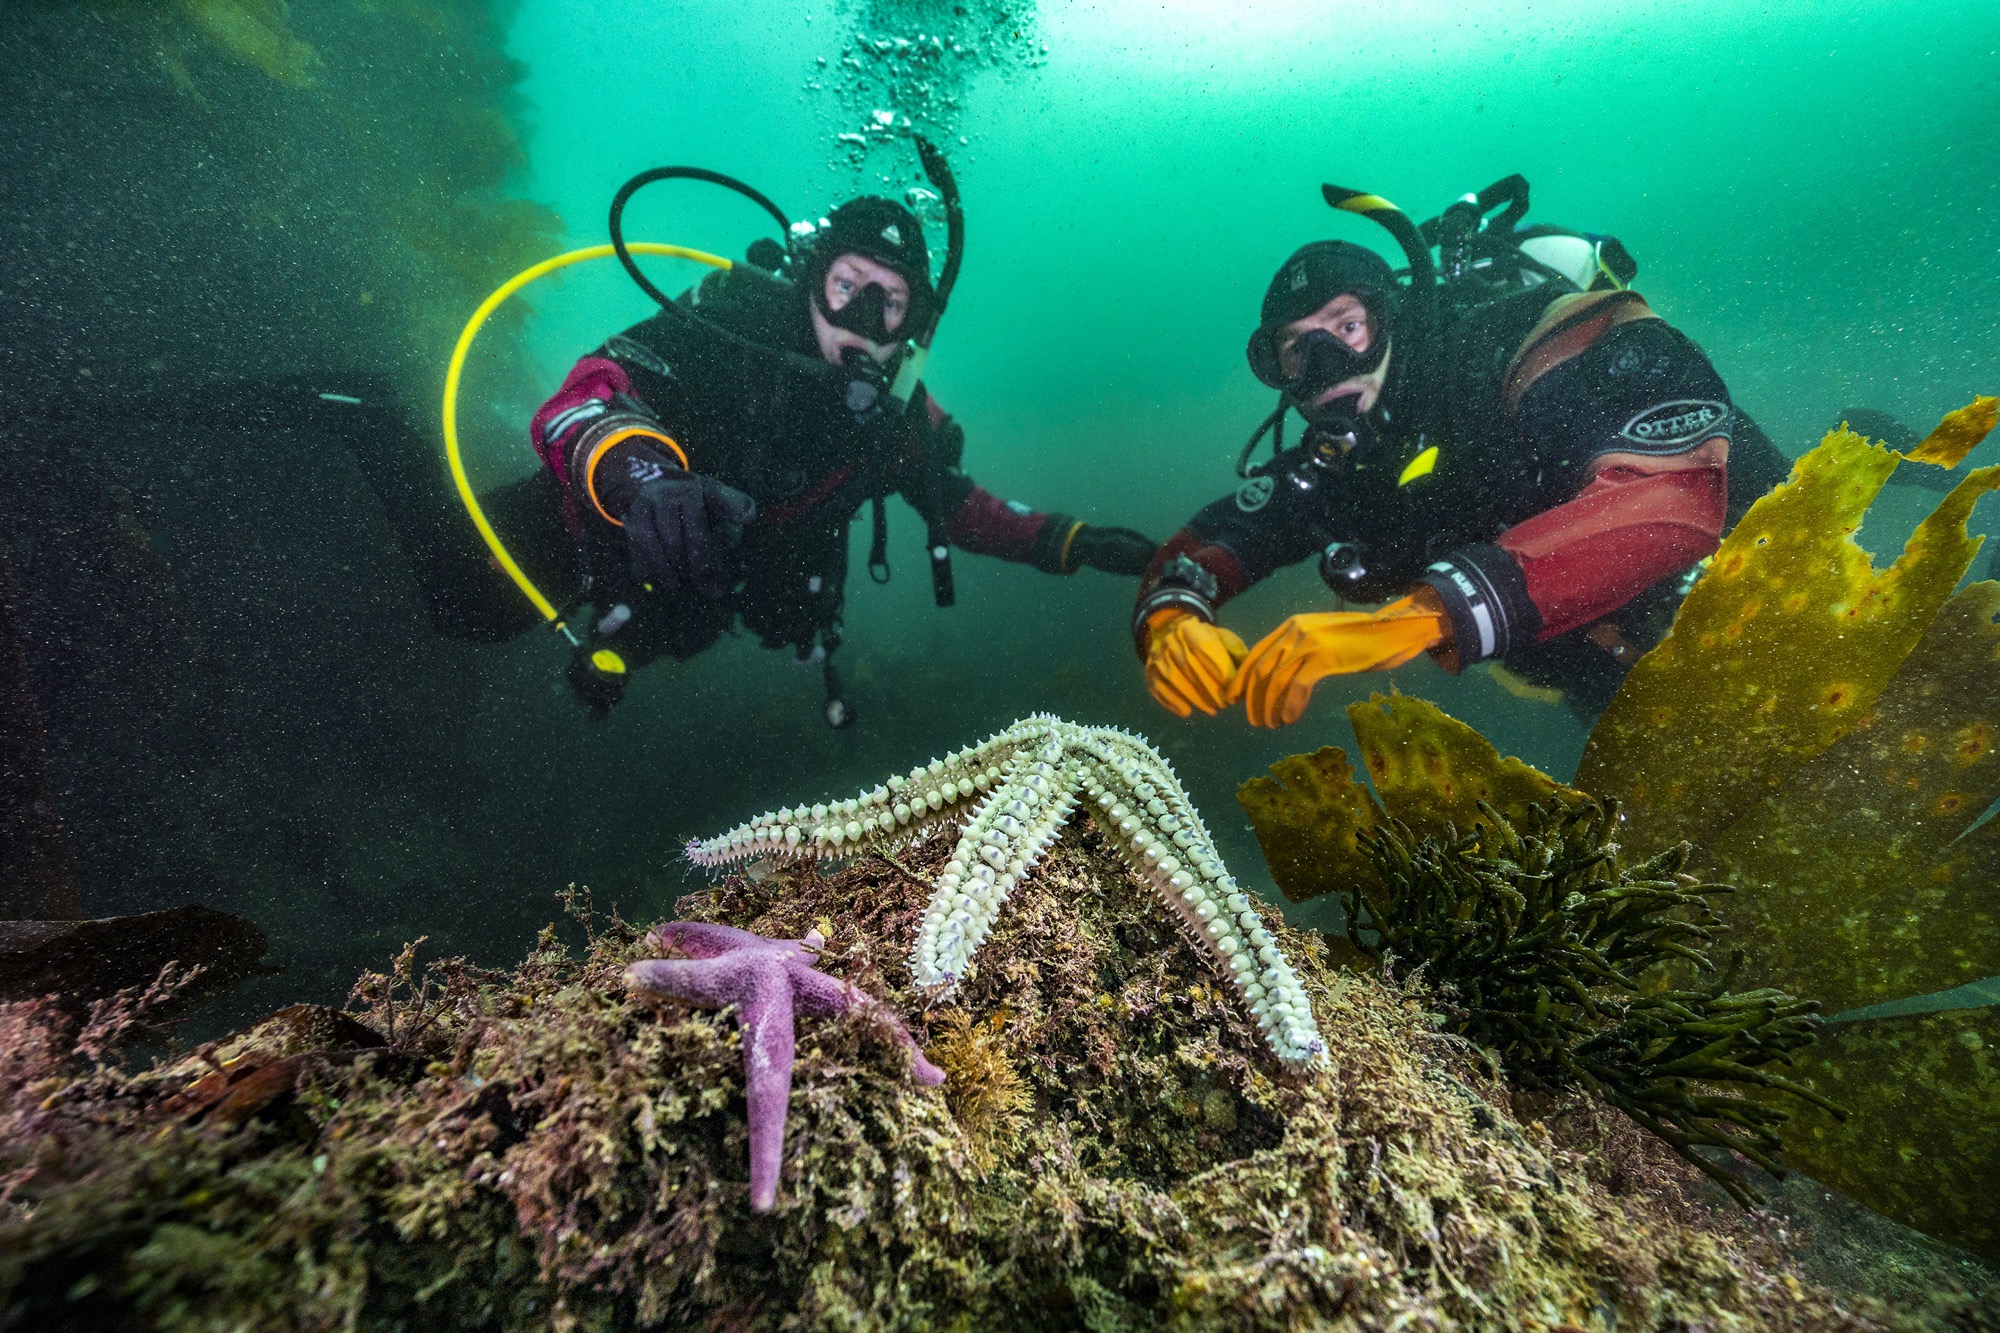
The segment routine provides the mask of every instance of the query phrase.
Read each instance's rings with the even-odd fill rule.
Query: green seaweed
[[[1363,955],[1420,967],[1449,1028],[1496,1055],[1512,1082],[1529,1091],[1588,1091],[1625,1112],[1744,1203],[1760,1201],[1754,1189],[1698,1149],[1725,1149],[1779,1175],[1781,1110],[1742,1094],[1744,1088],[1776,1088],[1842,1119],[1836,1106],[1773,1070],[1813,1040],[1818,1006],[1776,990],[1731,991],[1735,965],[1718,970],[1710,948],[1720,929],[1708,898],[1719,890],[1682,873],[1690,849],[1683,843],[1632,867],[1619,864],[1617,806],[1588,804],[1566,810],[1532,807],[1518,823],[1487,807],[1475,832],[1454,838],[1416,835],[1395,820],[1363,836],[1381,887],[1354,884],[1342,894],[1348,939]],[[1670,979],[1690,967],[1712,981],[1676,987]]]
[[[2000,793],[1999,713],[2000,680],[2000,583],[1971,584],[1948,601],[1868,714],[1849,735],[1800,769],[1787,784],[1713,837],[1704,852],[1713,871],[1737,887],[1726,911],[1733,930],[1752,945],[1755,977],[1821,999],[1831,1013],[1943,990],[2000,974],[2000,841],[1992,824],[1974,825]]]
[[[316,81],[316,71],[322,62],[316,50],[295,36],[289,26],[289,8],[285,0],[180,0],[180,8],[201,34],[232,57],[259,70],[273,80],[293,88],[311,88]]]
[[[1972,504],[2000,484],[2000,467],[1971,472],[1918,527],[1898,561],[1881,571],[1851,537],[1894,466],[1955,465],[1992,426],[1999,403],[1983,398],[1951,416],[1907,458],[1840,429],[1796,465],[1790,480],[1759,501],[1726,539],[1661,645],[1639,661],[1589,739],[1575,786],[1622,802],[1621,842],[1646,848],[1688,838],[1694,867],[1732,890],[1716,911],[1741,953],[1745,985],[1800,995],[1834,1012],[1940,991],[2000,974],[2000,821],[1979,821],[2000,792],[1994,741],[2000,691],[2000,583],[1956,587],[1981,543],[1965,531]],[[1798,1053],[1798,1087],[1852,1110],[1845,1123],[1821,1109],[1804,1110],[1783,1132],[1785,1157],[1891,1217],[1991,1259],[2000,1256],[2000,1156],[1990,1139],[1997,1079],[1987,1056],[1992,1013],[1928,1019],[1864,1019],[1835,1025],[1821,1044]],[[1355,862],[1381,811],[1353,780],[1337,750],[1275,765],[1290,782],[1245,784],[1244,803],[1273,862],[1281,886],[1380,892],[1380,874],[1355,876]],[[1474,774],[1492,773],[1496,759],[1463,745]],[[1446,810],[1457,797],[1440,787],[1432,807]],[[1450,843],[1434,821],[1415,833]],[[1423,766],[1403,763],[1394,774],[1429,776]],[[1368,752],[1362,712],[1355,732]]]
[[[1797,1062],[1796,1081],[1834,1102],[1867,1110],[1844,1123],[1812,1107],[1796,1114],[1784,1130],[1787,1156],[1817,1179],[1917,1229],[1991,1259],[2000,1253],[2000,1219],[1991,1203],[1993,1163],[2000,1162],[2000,1010],[1988,1009],[1861,1019],[1831,1026]]]
[[[1961,462],[2000,422],[2000,398],[1982,395],[1965,407],[1948,413],[1926,438],[1905,456],[1911,461],[1933,464],[1949,469]]]
[[[1372,697],[1347,708],[1375,792],[1358,783],[1344,751],[1332,746],[1274,763],[1271,777],[1249,779],[1237,792],[1279,887],[1294,902],[1342,891],[1356,883],[1380,885],[1365,839],[1390,817],[1423,833],[1445,834],[1451,829],[1471,829],[1497,812],[1502,818],[1519,819],[1537,804],[1575,802],[1583,798],[1514,757],[1504,757],[1478,732],[1425,700],[1400,695]]]
[[[285,0],[180,0],[163,7],[94,0],[126,36],[124,57],[157,66],[184,98],[159,108],[211,142],[217,154],[243,163],[255,187],[234,205],[263,219],[253,244],[282,252],[305,244],[300,263],[314,278],[309,288],[290,295],[302,320],[325,326],[329,361],[389,371],[411,404],[436,401],[451,347],[472,310],[507,277],[558,249],[563,225],[550,208],[507,195],[527,160],[512,120],[514,89],[525,69],[505,54],[504,17],[477,0],[443,0],[436,4],[336,0],[296,16]],[[532,384],[537,376],[518,339],[527,306],[516,301],[483,345],[473,372],[502,383]],[[310,42],[293,31],[294,19],[309,25]]]
[[[1249,816],[1274,882],[1295,903],[1339,892],[1344,885],[1373,878],[1373,865],[1363,844],[1363,835],[1379,826],[1384,816],[1372,794],[1358,780],[1344,750],[1328,746],[1309,753],[1286,757],[1271,765],[1271,776],[1250,779],[1239,789],[1238,800]]]

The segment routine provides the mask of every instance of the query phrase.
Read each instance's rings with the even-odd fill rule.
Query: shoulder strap
[[[1515,417],[1528,390],[1545,374],[1586,351],[1615,326],[1640,320],[1660,318],[1635,291],[1622,290],[1568,294],[1552,302],[1511,358],[1502,379],[1502,400],[1509,417]]]

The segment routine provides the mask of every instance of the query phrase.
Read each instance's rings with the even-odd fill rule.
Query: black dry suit
[[[964,432],[920,390],[898,411],[876,378],[827,363],[819,354],[802,291],[787,282],[743,266],[711,276],[668,309],[625,331],[582,360],[532,423],[533,444],[565,486],[569,517],[586,555],[591,651],[607,647],[627,666],[698,653],[740,619],[768,647],[790,647],[802,661],[829,654],[840,643],[850,524],[864,502],[875,506],[871,575],[888,578],[883,498],[899,493],[923,518],[930,552],[953,545],[1068,573],[1076,521],[1004,504],[974,485],[960,468]],[[684,454],[686,471],[720,483],[754,500],[756,512],[725,559],[727,589],[721,597],[649,589],[634,570],[625,535],[590,486],[588,434],[612,418],[636,420],[665,436]],[[838,680],[828,668],[829,719],[842,716]]]
[[[1203,508],[1163,548],[1141,591],[1134,631],[1158,609],[1175,605],[1212,619],[1218,604],[1284,566],[1318,555],[1325,581],[1340,596],[1363,602],[1387,601],[1425,583],[1439,594],[1451,621],[1458,665],[1494,658],[1538,683],[1559,686],[1585,712],[1602,706],[1633,655],[1662,634],[1685,587],[1683,575],[1786,469],[1786,460],[1733,404],[1702,350],[1626,291],[1581,294],[1566,283],[1551,283],[1444,313],[1430,329],[1408,312],[1393,325],[1387,381],[1373,411],[1354,417],[1322,411],[1302,441],[1255,470],[1236,492]]]

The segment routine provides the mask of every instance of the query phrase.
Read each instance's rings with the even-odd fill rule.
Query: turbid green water
[[[1512,698],[1480,672],[1454,680],[1424,660],[1384,678],[1329,682],[1298,727],[1256,734],[1237,716],[1176,722],[1145,697],[1127,635],[1131,585],[1092,571],[1064,580],[961,554],[956,608],[931,606],[916,517],[891,504],[892,584],[851,583],[844,659],[860,723],[836,734],[820,722],[818,679],[741,639],[642,674],[609,724],[588,726],[558,681],[565,653],[550,634],[478,649],[430,633],[393,533],[343,447],[135,428],[130,405],[276,373],[379,372],[406,395],[412,452],[435,451],[434,400],[451,334],[482,292],[534,257],[602,240],[609,196],[634,171],[672,161],[740,174],[807,218],[856,193],[918,184],[916,157],[895,132],[853,149],[841,137],[908,114],[950,152],[969,210],[966,262],[928,381],[968,430],[967,470],[995,493],[1164,536],[1233,483],[1232,458],[1269,401],[1244,367],[1241,345],[1274,264],[1308,238],[1385,239],[1320,202],[1323,180],[1380,192],[1419,216],[1513,171],[1533,181],[1536,219],[1618,234],[1641,261],[1640,290],[1708,350],[1740,401],[1794,454],[1851,405],[1892,410],[1920,429],[2000,378],[1991,311],[2000,305],[2000,19],[1986,6],[1522,5],[1493,18],[1451,6],[1052,5],[613,3],[387,9],[319,0],[289,10],[286,45],[224,3],[153,16],[29,4],[7,16],[8,103],[18,108],[4,350],[16,420],[69,411],[74,428],[21,427],[8,516],[29,667],[49,728],[53,793],[71,826],[93,911],[129,910],[196,895],[267,919],[288,962],[326,986],[421,931],[448,947],[514,950],[571,878],[651,913],[683,884],[680,843],[770,804],[858,787],[1036,709],[1139,728],[1175,758],[1241,873],[1262,872],[1231,795],[1276,756],[1347,739],[1340,704],[1386,685],[1429,696],[1548,771],[1569,772],[1583,733],[1566,711]],[[576,356],[647,312],[646,299],[605,262],[530,289],[531,320],[487,333],[467,375],[467,452],[483,484],[531,469],[523,422]],[[630,233],[739,255],[766,220],[725,191],[675,182],[639,197]],[[1250,639],[1328,595],[1304,566],[1241,597],[1226,618]],[[961,46],[944,83],[916,86],[892,44],[937,36]],[[1890,497],[1869,536],[1884,549],[1924,504]],[[444,511],[436,531],[469,545],[462,518]],[[652,260],[670,287],[694,270]]]
[[[1381,192],[1420,216],[1513,170],[1534,182],[1534,218],[1617,233],[1641,260],[1640,290],[1711,353],[1740,402],[1795,454],[1852,405],[1891,409],[1922,428],[2000,374],[1990,312],[1998,305],[2000,20],[1983,7],[1659,5],[1528,5],[1485,19],[1451,6],[1230,6],[1133,3],[1021,9],[1047,56],[972,73],[946,135],[969,208],[966,268],[934,357],[929,383],[968,428],[967,470],[999,494],[1165,535],[1233,482],[1229,464],[1268,399],[1244,368],[1241,346],[1269,272],[1298,243],[1325,235],[1387,246],[1367,223],[1331,214],[1317,192],[1325,180]],[[1059,585],[1026,570],[960,556],[961,605],[934,611],[917,561],[920,527],[892,514],[892,551],[906,573],[887,589],[856,585],[848,609],[863,728],[838,739],[818,734],[812,681],[735,644],[681,670],[649,672],[605,746],[704,753],[723,736],[745,786],[802,795],[813,783],[757,776],[776,754],[805,755],[837,788],[1034,707],[1138,725],[1191,768],[1202,804],[1229,828],[1234,783],[1274,755],[1344,737],[1337,704],[1384,681],[1327,685],[1307,722],[1277,738],[1250,734],[1239,718],[1175,722],[1145,700],[1124,634],[1129,591],[1089,572]],[[875,147],[857,170],[834,137],[862,122],[842,94],[840,57],[860,21],[890,36],[979,31],[945,7],[781,6],[755,15],[728,4],[608,6],[580,24],[566,6],[528,3],[510,30],[532,112],[526,190],[559,210],[574,244],[601,241],[607,197],[629,173],[663,162],[695,163],[741,175],[808,217],[861,189],[900,189],[921,179],[907,146]],[[1395,673],[1398,688],[1433,696],[1552,771],[1567,771],[1581,735],[1562,712],[1512,699],[1484,678],[1450,679],[1426,662]],[[604,272],[535,294],[531,344],[553,381],[568,360],[647,305],[607,264]],[[748,204],[706,186],[661,185],[634,207],[632,233],[736,253],[767,224]],[[1243,597],[1227,618],[1253,640],[1287,614],[1326,601],[1311,572],[1299,568]],[[671,760],[640,777],[677,809],[686,772]]]
[[[1164,536],[1232,483],[1232,458],[1267,403],[1240,350],[1273,265],[1307,238],[1384,239],[1319,201],[1322,180],[1378,191],[1420,216],[1511,171],[1531,178],[1537,218],[1618,234],[1638,258],[1648,300],[1707,348],[1741,402],[1793,453],[1855,404],[1895,411],[1917,427],[1998,382],[2000,19],[1986,6],[1523,5],[1489,18],[1448,6],[983,5],[628,3],[383,10],[323,0],[288,13],[309,62],[219,5],[152,17],[30,4],[5,20],[19,205],[10,212],[6,366],[20,421],[60,408],[81,418],[73,432],[23,427],[9,525],[54,776],[98,908],[119,911],[198,892],[243,907],[345,923],[304,943],[333,977],[415,932],[511,949],[569,877],[659,911],[680,881],[679,843],[772,803],[861,785],[1036,709],[1140,728],[1175,757],[1245,873],[1259,869],[1230,795],[1278,755],[1346,738],[1339,704],[1385,684],[1428,695],[1551,772],[1568,772],[1582,735],[1564,710],[1512,699],[1481,673],[1453,680],[1424,660],[1385,679],[1327,683],[1309,717],[1286,734],[1251,733],[1239,716],[1176,722],[1146,699],[1126,633],[1131,586],[1093,571],[1065,580],[961,554],[958,607],[931,607],[915,516],[891,506],[892,584],[852,583],[844,657],[861,722],[843,734],[821,724],[817,679],[743,640],[642,675],[609,725],[588,727],[558,682],[564,654],[552,635],[475,649],[430,634],[378,508],[342,449],[167,438],[121,417],[133,400],[274,373],[382,372],[408,396],[413,451],[435,450],[433,403],[451,333],[483,290],[535,256],[602,240],[609,196],[631,172],[670,161],[738,173],[800,216],[919,181],[914,154],[892,134],[854,152],[839,137],[907,111],[951,153],[969,209],[966,263],[928,381],[968,428],[968,471],[997,494]],[[575,356],[646,312],[646,300],[607,262],[531,288],[523,356],[496,325],[468,373],[468,454],[486,483],[532,467],[522,423]],[[631,234],[740,254],[765,219],[724,191],[676,182],[640,196]],[[968,48],[942,92],[893,81],[856,44],[941,35]],[[1243,596],[1227,616],[1250,639],[1327,595],[1303,566]],[[77,524],[140,536],[151,585],[94,554]],[[552,209],[560,224],[491,222],[501,197]],[[1884,505],[1878,550],[1919,503]],[[132,624],[77,613],[109,599]],[[469,544],[461,518],[441,513],[438,531]],[[671,286],[693,271],[655,260]]]

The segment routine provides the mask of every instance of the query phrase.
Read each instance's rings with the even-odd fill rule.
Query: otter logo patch
[[[1244,513],[1256,513],[1267,505],[1275,489],[1275,482],[1269,476],[1259,476],[1246,481],[1236,494],[1236,506]]]
[[[1726,433],[1731,410],[1724,404],[1708,400],[1676,400],[1650,407],[1631,418],[1620,432],[1623,437],[1637,444],[1654,449],[1690,443],[1714,435]]]

